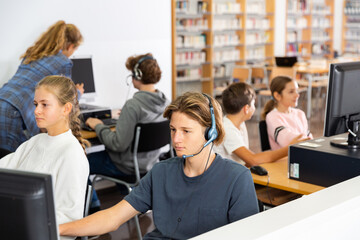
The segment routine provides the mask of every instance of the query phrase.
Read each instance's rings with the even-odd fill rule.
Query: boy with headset
[[[131,145],[134,135],[134,129],[137,123],[142,123],[159,122],[165,120],[162,115],[169,102],[164,94],[155,88],[155,84],[161,79],[161,71],[157,62],[149,52],[148,54],[128,57],[126,64],[126,68],[132,72],[132,82],[135,88],[140,90],[134,94],[132,99],[127,100],[122,110],[116,125],[115,131],[113,131],[100,120],[96,118],[88,118],[86,124],[96,131],[97,136],[101,142],[105,145],[106,150],[101,152],[92,153],[87,156],[90,164],[90,174],[101,174],[118,178],[126,178],[134,174],[134,169],[131,151]],[[140,174],[144,174],[149,171],[158,160],[160,153],[158,150],[138,154],[138,159]],[[101,206],[95,192],[91,206],[93,212]]]
[[[116,230],[122,224],[137,214],[152,209],[155,226],[155,230],[145,235],[144,239],[187,239],[254,214],[258,212],[258,205],[252,178],[249,170],[236,162],[223,158],[212,150],[213,145],[221,144],[225,134],[222,124],[222,113],[220,105],[211,97],[203,94],[190,92],[180,96],[167,107],[163,116],[170,120],[172,144],[175,148],[177,157],[166,160],[156,164],[141,180],[139,185],[119,203],[108,209],[96,213],[78,221],[60,225],[59,229],[60,235],[81,236],[96,235]]]

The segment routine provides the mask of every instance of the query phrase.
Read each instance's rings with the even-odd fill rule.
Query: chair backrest
[[[171,143],[170,130],[169,126],[169,122],[167,119],[166,121],[150,123],[140,123],[136,125],[135,130],[134,138],[132,144],[132,152],[146,152],[158,149]]]
[[[167,119],[166,121],[149,123],[140,123],[135,126],[135,131],[134,138],[132,144],[133,159],[134,163],[135,175],[136,179],[135,186],[140,180],[140,175],[138,162],[137,157],[137,153],[143,152],[147,152],[159,149],[169,144],[171,150],[171,140],[169,122]]]
[[[271,149],[269,141],[269,137],[268,137],[266,121],[265,120],[261,120],[259,123],[259,132],[260,140],[261,150],[264,151],[269,150]]]
[[[84,217],[88,216],[91,203],[92,195],[92,189],[93,189],[92,185],[88,184],[87,187],[85,198],[84,215]],[[83,240],[88,240],[88,236],[84,236],[79,239]]]
[[[13,152],[10,151],[2,148],[0,148],[0,149],[0,159]]]
[[[232,77],[232,81],[234,82],[238,81],[239,82],[246,82],[250,84],[251,82],[251,68],[247,66],[236,66],[233,68]]]
[[[296,78],[296,71],[295,67],[273,67],[271,71],[269,82],[269,85],[273,78],[274,78],[278,76],[287,76],[295,80]]]

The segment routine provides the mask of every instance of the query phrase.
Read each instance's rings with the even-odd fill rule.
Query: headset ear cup
[[[205,139],[207,142],[210,138],[209,133],[210,128],[208,126],[205,131]]]

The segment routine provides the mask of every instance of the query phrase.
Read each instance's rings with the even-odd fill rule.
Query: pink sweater
[[[267,114],[266,119],[267,128],[271,149],[274,150],[281,148],[288,145],[292,139],[301,134],[305,137],[309,137],[312,138],[312,135],[308,129],[308,123],[304,112],[299,109],[291,108],[289,113],[285,113],[279,112],[275,107],[271,112]]]

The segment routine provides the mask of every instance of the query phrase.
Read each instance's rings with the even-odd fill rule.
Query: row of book
[[[247,14],[266,14],[266,1],[264,0],[262,1],[258,1],[250,2],[249,0],[246,6],[246,10]]]
[[[240,50],[236,49],[232,49],[230,50],[224,50],[214,51],[213,56],[213,62],[216,63],[229,62],[236,61],[240,60]]]
[[[241,7],[240,3],[232,2],[227,2],[223,3],[214,3],[213,6],[213,10],[214,14],[236,14],[241,12]]]
[[[350,29],[346,30],[345,34],[345,38],[348,40],[356,40],[360,42],[360,29]]]
[[[266,30],[270,28],[270,23],[269,19],[263,18],[252,18],[250,17],[246,19],[246,29],[259,29]]]
[[[206,54],[204,51],[194,52],[190,51],[188,52],[180,52],[176,53],[176,64],[179,65],[186,65],[184,64],[193,65],[199,65],[206,62]]]
[[[288,0],[287,5],[287,10],[288,14],[309,14],[310,12],[309,5],[307,0]]]
[[[327,28],[331,26],[330,23],[330,19],[328,18],[312,18],[312,27],[315,28]]]
[[[313,5],[313,7],[311,13],[317,15],[327,15],[331,14],[331,10],[330,6],[326,6],[325,4],[323,5]]]
[[[214,19],[213,22],[213,27],[214,31],[225,30],[236,30],[241,28],[242,24],[241,19],[237,18],[233,18],[235,19]]]
[[[305,47],[304,48],[303,44],[297,43],[288,43],[286,46],[287,50],[286,51],[288,55],[295,56],[306,56],[308,55],[310,51]]]
[[[360,54],[360,42],[356,43],[358,42],[347,42],[345,46],[345,47],[344,51],[346,52],[350,52],[358,54]]]
[[[324,31],[313,31],[311,36],[311,40],[314,41],[324,41],[322,42],[329,41],[331,39],[328,32]]]
[[[194,35],[196,36],[188,35],[178,35],[176,38],[176,47],[179,48],[204,48],[206,45],[206,35],[204,34],[200,35]]]
[[[200,80],[202,77],[202,69],[200,66],[199,68],[195,68],[187,69],[177,70],[177,76],[176,81],[180,82],[187,81]]]
[[[266,55],[265,54],[265,47],[263,46],[259,46],[259,47],[248,49],[246,49],[245,53],[245,57],[246,59],[255,60],[261,60],[265,59]]]
[[[236,34],[217,34],[213,36],[215,37],[214,38],[213,45],[215,47],[234,46],[240,44],[240,40],[238,35]]]
[[[360,18],[358,17],[347,17],[346,23],[346,27],[356,28],[360,28]]]
[[[245,37],[246,45],[248,46],[261,44],[265,44],[269,42],[269,37],[268,33],[264,32],[256,32],[254,33],[247,33]]]
[[[359,15],[360,13],[360,2],[358,1],[346,1],[346,4],[344,9],[344,13],[347,15]]]
[[[192,0],[177,0],[175,4],[175,11],[178,13],[191,14],[206,13],[208,10],[208,4],[206,1]]]
[[[307,26],[307,19],[303,17],[297,18],[288,17],[287,20],[287,28],[296,28],[300,29],[308,27]]]
[[[176,19],[176,30],[179,31],[203,31],[208,29],[208,20],[205,18],[199,18],[191,19],[185,18],[187,19]]]

